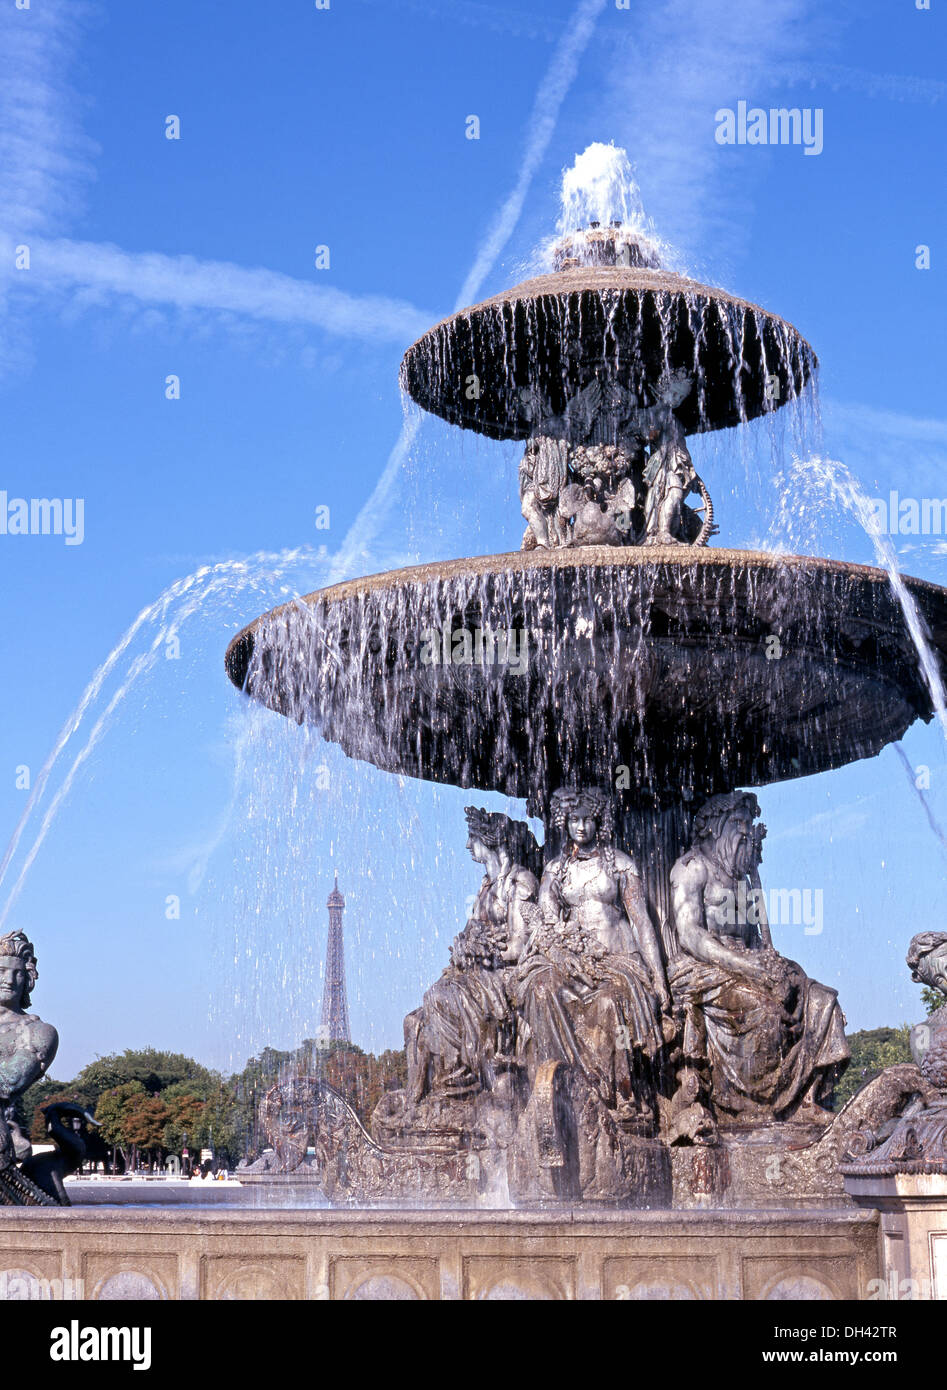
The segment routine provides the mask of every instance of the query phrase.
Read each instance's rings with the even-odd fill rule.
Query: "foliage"
[[[849,1035],[848,1040],[852,1055],[849,1065],[836,1090],[835,1109],[839,1110],[863,1084],[878,1075],[884,1068],[900,1063],[912,1061],[909,1042],[910,1029],[907,1024],[899,1028],[884,1027],[856,1032]]]
[[[106,1144],[121,1151],[126,1163],[133,1167],[140,1160],[163,1162],[168,1153],[182,1153],[185,1133],[191,1153],[210,1147],[226,1166],[235,1167],[241,1158],[259,1152],[264,1142],[259,1130],[259,1104],[268,1089],[281,1080],[298,1073],[319,1075],[343,1095],[366,1125],[384,1090],[405,1085],[406,1063],[404,1051],[387,1051],[376,1057],[349,1043],[321,1044],[308,1038],[293,1052],[269,1048],[249,1059],[243,1071],[227,1079],[186,1056],[147,1048],[98,1058],[84,1068],[71,1083],[46,1077],[22,1096],[22,1116],[32,1119],[32,1142],[44,1142],[45,1130],[41,1107],[57,1100],[75,1101],[91,1111],[102,1125],[100,1135]]]
[[[202,1095],[202,1088],[213,1087],[220,1079],[218,1075],[187,1056],[162,1051],[150,1047],[97,1058],[80,1072],[73,1085],[80,1089],[94,1107],[104,1092],[133,1081],[139,1082],[148,1094],[160,1093],[170,1086],[182,1082],[188,1082],[192,1091]]]
[[[926,1010],[928,1016],[947,1004],[947,997],[938,991],[926,986],[921,990],[921,998]]]

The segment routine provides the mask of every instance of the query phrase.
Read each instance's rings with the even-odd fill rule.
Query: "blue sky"
[[[522,278],[556,225],[561,171],[594,139],[628,148],[648,213],[683,267],[789,317],[819,352],[825,451],[846,463],[870,495],[947,496],[944,315],[945,13],[904,0],[629,0],[524,0],[515,7],[450,0],[341,0],[148,6],[65,0],[4,1],[0,16],[0,488],[11,496],[84,498],[84,543],[48,536],[0,536],[5,676],[0,697],[0,841],[14,834],[30,792],[17,787],[17,768],[30,768],[31,789],[94,674],[142,611],[158,604],[129,639],[53,764],[0,887],[2,905],[32,855],[5,920],[33,935],[41,961],[36,1008],[61,1030],[60,1076],[106,1051],[153,1042],[228,1068],[267,1042],[286,1046],[315,1029],[332,869],[346,892],[351,1016],[356,1040],[375,1049],[400,1042],[400,1021],[440,969],[478,875],[464,854],[463,793],[386,778],[243,702],[226,681],[221,660],[230,634],[273,603],[336,578],[417,560],[515,549],[520,539],[515,450],[426,421],[392,458],[405,418],[396,375],[403,349],[468,291],[480,298]],[[911,933],[943,925],[945,853],[896,750],[868,763],[763,791],[769,885],[823,888],[826,925],[818,937],[787,927],[777,944],[838,990],[852,1028],[901,1021],[920,1012],[902,960]],[[774,544],[871,563],[872,544],[847,515],[813,494],[797,531],[771,535],[780,497],[766,425],[700,444],[725,542]],[[825,150],[717,145],[715,112],[743,101],[823,109]],[[930,813],[947,825],[943,732],[916,725],[903,742],[909,766],[930,768]],[[947,584],[947,537],[895,537],[904,571]],[[915,268],[917,245],[931,246],[930,270]],[[30,246],[30,269],[15,269],[15,247]],[[467,115],[479,115],[481,139],[465,139]],[[167,376],[180,378],[180,400],[165,399]],[[165,139],[168,116],[180,117],[181,139]],[[329,507],[330,529],[316,530],[316,507]],[[331,267],[315,269],[314,249],[325,245]],[[180,919],[165,917],[168,896],[180,898]]]

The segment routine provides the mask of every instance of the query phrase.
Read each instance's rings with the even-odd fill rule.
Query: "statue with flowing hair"
[[[539,848],[528,826],[499,812],[470,807],[465,808],[469,831],[468,848],[474,860],[484,867],[484,875],[468,922],[451,947],[450,964],[426,994],[421,1007],[405,1019],[409,1104],[418,1105],[428,1094],[456,1101],[486,1090],[493,1091],[512,1068],[515,1026],[508,986],[511,972],[520,958],[531,929],[530,906],[535,904],[539,885],[530,865],[538,859]]]
[[[561,1061],[582,1074],[592,1092],[624,1133],[653,1134],[657,1117],[656,1096],[661,1055],[674,1033],[670,997],[657,934],[650,916],[640,874],[632,859],[615,846],[612,799],[600,788],[562,788],[554,794],[551,805],[552,823],[564,832],[564,849],[545,865],[539,895],[539,919],[516,974],[516,997],[520,1018],[519,1049],[531,1082],[545,1062]]]
[[[683,1045],[686,1072],[701,1095],[715,1122],[723,1126],[757,1125],[792,1119],[830,1123],[832,1091],[850,1056],[836,991],[810,979],[800,965],[777,952],[772,943],[759,876],[765,826],[754,824],[761,812],[755,795],[736,791],[712,797],[695,816],[693,845],[675,863],[670,875],[673,915],[668,976],[675,1001],[685,1014]]]

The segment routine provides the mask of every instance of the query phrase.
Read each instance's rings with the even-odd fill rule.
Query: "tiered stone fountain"
[[[708,488],[693,467],[686,436],[747,423],[809,391],[817,359],[793,326],[751,304],[663,269],[650,240],[627,226],[594,224],[559,243],[554,270],[442,321],[407,351],[401,385],[423,409],[494,439],[525,440],[519,487],[527,529],[519,552],[428,564],[338,584],[266,614],[232,640],[226,670],[239,689],[385,771],[521,798],[546,828],[541,852],[524,824],[470,807],[470,848],[486,872],[472,917],[455,942],[449,967],[406,1022],[409,1088],[381,1103],[368,1134],[341,1100],[313,1078],[297,1078],[268,1097],[266,1120],[274,1151],[257,1168],[319,1183],[332,1199],[365,1202],[573,1204],[649,1207],[842,1204],[838,1164],[855,1134],[885,1124],[924,1091],[915,1067],[893,1069],[833,1118],[830,1092],[848,1057],[836,995],[775,951],[760,897],[761,828],[755,796],[735,790],[815,773],[874,755],[934,709],[903,614],[885,572],[830,560],[707,548],[717,529]],[[947,591],[913,579],[906,585],[939,653],[947,649]]]

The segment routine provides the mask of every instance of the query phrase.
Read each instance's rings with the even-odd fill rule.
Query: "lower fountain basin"
[[[594,548],[539,550],[429,564],[346,582],[283,605],[242,630],[228,647],[226,666],[232,683],[277,712],[314,726],[349,756],[399,774],[527,798],[542,806],[551,787],[577,780],[603,781],[657,802],[808,775],[874,755],[934,709],[903,614],[884,571],[835,561],[728,550]],[[939,660],[947,650],[947,590],[912,578],[905,581]]]

